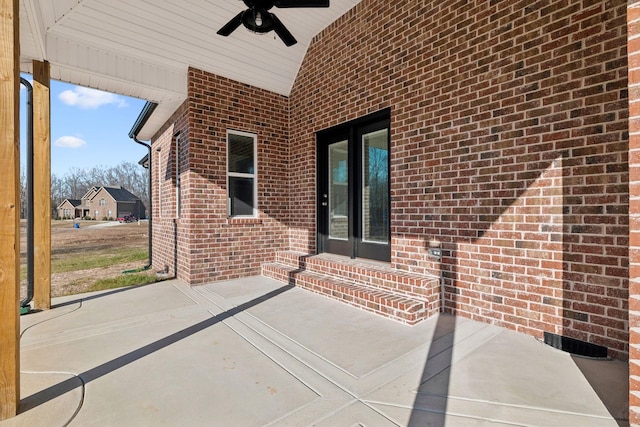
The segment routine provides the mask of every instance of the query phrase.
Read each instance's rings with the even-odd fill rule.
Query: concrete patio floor
[[[176,281],[93,294],[79,295],[56,299],[53,310],[22,316],[20,414],[0,426],[337,426],[472,426],[479,425],[560,426],[618,426],[627,418],[628,366],[625,362],[578,358],[546,346],[533,338],[504,329],[444,314],[410,327],[260,276],[191,288]]]

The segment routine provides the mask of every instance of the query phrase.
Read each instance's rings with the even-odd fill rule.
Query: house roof
[[[82,197],[83,201],[85,199],[91,199],[92,196],[98,191],[99,191],[100,187],[94,186],[92,186]]]
[[[140,200],[140,198],[136,196],[127,190],[121,187],[113,187],[103,186],[102,188],[117,202],[135,202]],[[98,191],[93,197],[100,193]]]
[[[331,0],[329,8],[276,8],[272,10],[286,26],[299,42],[288,48],[273,32],[258,36],[241,27],[227,37],[216,35],[217,31],[247,6],[240,0],[192,1],[166,0],[148,1],[76,0],[20,0],[20,67],[22,72],[32,73],[32,60],[50,61],[52,79],[143,99],[159,104],[138,135],[140,139],[149,139],[187,97],[187,68],[191,66],[228,78],[285,95],[289,94],[308,47],[314,36],[362,0]]]
[[[59,208],[64,204],[67,202],[71,204],[72,206],[77,207],[81,205],[82,203],[82,201],[78,199],[65,199],[58,205],[58,209]]]

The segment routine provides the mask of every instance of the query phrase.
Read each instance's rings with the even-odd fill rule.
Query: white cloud
[[[104,105],[114,104],[118,107],[126,107],[127,105],[126,101],[120,96],[94,89],[77,86],[71,90],[66,90],[59,94],[59,99],[65,104],[71,106],[76,106],[82,109],[96,109]]]
[[[86,145],[86,141],[80,138],[72,136],[64,136],[57,139],[53,144],[58,147],[69,148],[79,148]]]

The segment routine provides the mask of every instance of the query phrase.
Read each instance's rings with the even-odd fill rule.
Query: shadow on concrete
[[[84,296],[80,298],[73,300],[67,301],[57,304],[51,306],[51,309],[54,309],[68,306],[84,302],[113,295],[132,290],[157,284],[157,282],[149,283],[148,284],[131,286],[120,288],[90,296]],[[38,310],[34,310],[29,313],[39,312]]]
[[[161,339],[102,364],[60,383],[44,389],[21,400],[19,413],[23,413],[42,405],[77,388],[117,370],[193,335],[255,306],[279,295],[293,288],[291,285],[287,285],[221,313]]]
[[[615,419],[619,426],[629,426],[629,416],[628,412],[629,402],[629,396],[628,387],[624,388],[620,386],[619,378],[623,378],[628,377],[628,364],[615,360],[606,360],[590,358],[572,355],[571,357],[573,361],[582,373],[611,415]],[[608,368],[603,370],[603,364],[609,364]]]
[[[456,299],[457,294],[455,288],[456,266],[456,250],[444,250],[440,253],[439,268],[440,285],[445,290],[441,295],[441,312],[438,317],[428,354],[420,381],[410,418],[407,427],[432,426],[444,426],[446,420],[454,342],[455,338],[455,321]],[[426,384],[438,376],[437,384],[434,388]],[[451,313],[451,316],[444,313]]]
[[[455,335],[455,316],[440,314],[438,319],[423,372],[420,381],[420,385],[416,391],[416,397],[407,427],[413,427],[432,426],[436,427],[445,425],[447,410],[453,349],[453,343]]]

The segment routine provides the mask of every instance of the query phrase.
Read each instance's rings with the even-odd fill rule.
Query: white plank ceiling
[[[288,96],[310,42],[314,36],[357,4],[361,0],[330,0],[330,8],[276,8],[272,9],[299,42],[288,48],[273,32],[263,35],[253,34],[242,26],[226,38],[215,33],[247,6],[240,0],[20,0],[20,14],[21,72],[32,73],[31,60],[50,61],[52,79],[138,98],[158,103],[158,107],[139,135],[140,139],[149,139],[186,98],[188,66],[194,67]]]

